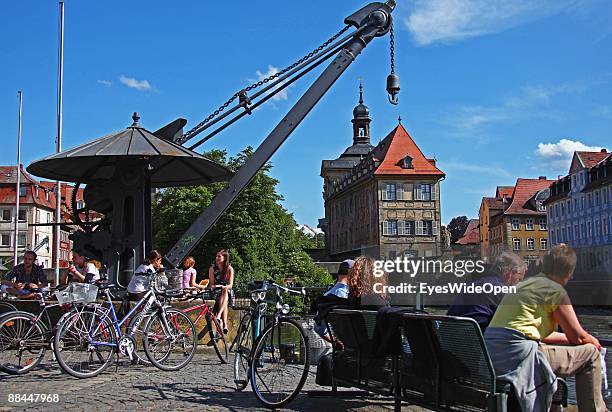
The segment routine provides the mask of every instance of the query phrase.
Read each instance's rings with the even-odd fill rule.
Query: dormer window
[[[402,163],[402,167],[406,169],[412,169],[413,167],[413,162],[412,164],[413,159],[409,156],[407,156],[403,159]]]

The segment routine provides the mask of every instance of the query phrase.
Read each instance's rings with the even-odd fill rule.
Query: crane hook
[[[400,90],[400,83],[399,76],[393,72],[387,76],[387,85],[386,89],[388,93],[388,99],[391,104],[396,105],[399,103],[397,96]]]

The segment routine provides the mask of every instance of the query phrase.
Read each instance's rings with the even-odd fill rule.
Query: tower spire
[[[363,104],[363,90],[362,81],[360,77],[359,91],[359,103],[362,104]]]
[[[370,129],[369,125],[371,120],[369,116],[369,108],[364,104],[363,95],[363,86],[362,79],[359,77],[359,103],[353,110],[353,117],[352,121],[353,125],[353,144],[370,144]]]

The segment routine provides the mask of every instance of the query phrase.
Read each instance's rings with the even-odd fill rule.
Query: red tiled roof
[[[480,244],[479,219],[471,219],[469,222],[467,227],[462,237],[455,243],[464,245],[471,244]]]
[[[494,195],[498,198],[503,198],[504,196],[508,197],[512,197],[512,194],[514,190],[514,186],[497,186],[496,191],[496,195]]]
[[[383,160],[373,173],[376,175],[431,175],[441,177],[446,175],[436,167],[435,160],[426,158],[404,127],[400,124],[372,150],[371,155],[376,158]],[[413,168],[402,168],[403,160],[407,156],[411,156]]]
[[[54,210],[56,205],[55,186],[56,182],[40,181],[36,180],[24,170],[22,165],[21,170],[21,184],[26,186],[26,196],[20,199],[20,203],[25,205],[30,204],[34,204],[40,207]],[[15,204],[16,182],[16,166],[0,166],[0,204]],[[68,208],[68,204],[71,200],[73,186],[64,183],[61,187],[62,193],[63,207]],[[80,189],[76,199],[82,200],[82,189]],[[65,196],[67,192],[69,196]]]
[[[503,204],[501,200],[501,199],[494,198],[488,197],[483,197],[483,202],[486,203],[489,209],[501,209],[503,208]]]
[[[606,151],[591,152],[587,151],[575,151],[576,155],[580,158],[585,167],[590,168],[609,156],[611,154]]]
[[[504,214],[545,214],[545,212],[541,212],[536,210],[530,205],[527,204],[530,199],[539,191],[548,188],[555,180],[541,179],[529,179],[519,178],[516,183],[511,205],[504,211]]]

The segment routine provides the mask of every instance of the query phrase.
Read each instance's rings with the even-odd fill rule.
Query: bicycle
[[[218,294],[218,290],[205,290],[203,291],[199,291],[183,300],[189,300],[202,299],[202,303],[182,310],[183,312],[189,314],[189,313],[199,311],[199,312],[196,318],[193,322],[196,326],[203,316],[206,322],[206,327],[199,332],[197,338],[199,342],[208,332],[210,341],[221,363],[226,364],[228,356],[228,350],[223,329],[206,300],[213,298]]]
[[[40,289],[35,291],[41,310],[38,315],[23,311],[18,311],[11,303],[4,307],[14,309],[0,315],[0,370],[13,375],[25,374],[40,364],[47,349],[52,349],[54,332],[64,319],[66,315],[65,313],[54,327],[49,314],[51,308],[60,306],[60,303],[48,304],[47,300],[55,289]]]
[[[137,329],[146,317],[146,323],[142,333],[144,350],[147,357],[152,364],[161,370],[174,371],[181,369],[191,361],[196,351],[195,326],[189,317],[178,309],[167,307],[158,299],[158,295],[162,296],[166,295],[162,272],[133,274],[137,276],[151,276],[150,288],[128,313],[119,322],[108,289],[114,285],[100,285],[106,299],[106,305],[100,304],[90,305],[80,310],[72,310],[72,317],[67,318],[56,333],[54,349],[58,362],[64,371],[77,378],[86,378],[98,375],[108,367],[114,354],[127,356],[134,362],[135,346],[134,337]],[[130,318],[132,321],[123,334],[121,328]],[[132,320],[132,315],[142,306],[140,313]],[[76,361],[72,361],[72,356],[76,357]]]
[[[302,296],[306,296],[304,290],[295,290],[270,282],[262,282],[261,288],[251,291],[251,305],[248,313],[243,316],[239,330],[239,334],[234,341],[237,345],[235,361],[235,373],[242,374],[242,369],[236,370],[236,361],[240,368],[246,357],[248,371],[247,376],[256,397],[267,408],[278,408],[284,406],[294,399],[302,388],[308,375],[310,354],[308,337],[300,324],[295,321],[296,317],[288,316],[290,309],[289,305],[283,303],[281,292]],[[271,315],[266,314],[267,305],[266,298],[270,290],[275,290],[275,297],[269,302],[275,305]],[[255,339],[247,353],[248,339]]]

